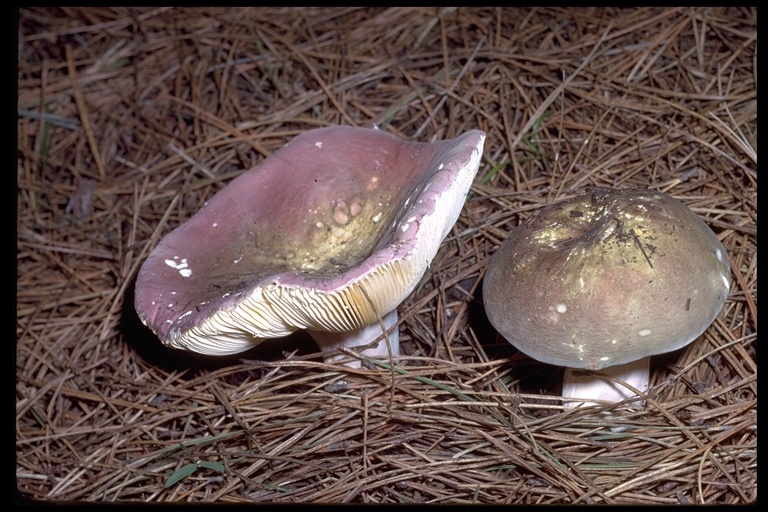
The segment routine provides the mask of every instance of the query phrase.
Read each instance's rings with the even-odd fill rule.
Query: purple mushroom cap
[[[409,142],[377,129],[337,126],[306,131],[254,169],[241,175],[216,194],[194,216],[164,237],[142,265],[136,283],[135,306],[141,320],[168,346],[219,356],[244,351],[267,339],[285,336],[297,330],[351,332],[372,324],[394,309],[414,290],[458,216],[478,168],[485,134],[474,129],[454,139],[429,143]]]

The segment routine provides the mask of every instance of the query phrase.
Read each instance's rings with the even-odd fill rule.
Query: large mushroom
[[[541,209],[512,232],[493,256],[484,279],[483,298],[489,320],[501,335],[527,355],[546,363],[566,367],[562,394],[569,406],[601,400],[616,402],[636,396],[631,387],[641,392],[647,391],[650,356],[676,350],[695,340],[713,322],[723,306],[730,289],[730,265],[724,246],[704,221],[678,199],[654,190],[592,188],[585,193]],[[598,370],[614,380],[577,370]]]
[[[428,268],[441,243],[457,219],[479,165],[485,134],[474,129],[454,139],[425,143],[407,141],[377,129],[338,126],[304,131],[256,168],[234,179],[187,221],[165,236],[145,261],[136,280],[135,306],[140,318],[166,345],[205,354],[224,355],[245,351],[267,339],[282,337],[306,328],[330,362],[338,361],[340,347],[368,347],[367,356],[398,355],[397,306],[412,292]]]

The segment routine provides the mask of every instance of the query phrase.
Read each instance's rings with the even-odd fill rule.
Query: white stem
[[[565,407],[575,407],[581,405],[592,405],[596,403],[594,400],[617,402],[637,396],[634,392],[620,384],[591,375],[578,375],[573,372],[580,372],[571,368],[567,368],[564,374],[562,396],[567,399],[578,399],[578,401],[564,401]],[[626,383],[644,394],[648,389],[650,372],[649,368],[650,356],[634,362],[610,367],[598,371],[609,376]],[[643,401],[637,401],[632,403],[631,408],[643,408]]]
[[[343,332],[308,331],[319,347],[322,352],[330,354],[324,358],[326,363],[334,364],[345,358],[349,360],[349,356],[337,352],[340,348],[344,347],[352,349],[363,348],[360,353],[368,357],[388,359],[389,355],[387,344],[387,338],[393,356],[399,355],[399,336],[397,324],[399,317],[396,309],[383,316],[382,321],[387,332],[383,334],[381,325],[377,322],[355,331]],[[355,359],[346,364],[351,367],[360,367],[360,361]]]

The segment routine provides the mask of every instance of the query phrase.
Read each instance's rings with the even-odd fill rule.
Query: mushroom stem
[[[388,339],[393,357],[399,355],[399,335],[397,327],[398,317],[396,308],[382,317],[382,322],[386,332],[386,337],[382,331],[382,324],[376,323],[369,325],[355,331],[344,332],[308,331],[323,353],[328,355],[324,357],[327,364],[335,364],[348,356],[337,351],[342,347],[351,348],[362,348],[360,353],[368,357],[389,358],[389,351],[387,347],[387,339]],[[355,359],[345,364],[350,367],[360,368],[360,360]]]
[[[612,402],[617,402],[637,396],[633,391],[621,384],[588,373],[570,368],[566,368],[563,380],[562,395],[564,399],[580,399],[576,401],[564,400],[564,406],[569,407],[576,407],[580,405],[594,405],[596,400]],[[650,357],[645,357],[636,361],[625,364],[606,367],[598,372],[623,382],[643,393],[647,391],[649,384],[649,369]],[[637,408],[643,408],[643,401],[632,402],[630,407]]]

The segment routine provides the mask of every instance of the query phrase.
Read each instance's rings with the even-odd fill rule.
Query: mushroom
[[[232,180],[187,221],[165,236],[142,264],[135,286],[135,307],[139,317],[167,346],[212,355],[226,355],[245,351],[267,339],[283,337],[305,328],[327,356],[326,362],[337,362],[340,347],[367,347],[369,356],[398,355],[397,306],[412,292],[428,268],[441,243],[457,219],[480,163],[485,134],[473,129],[454,139],[425,143],[407,141],[377,129],[338,126],[309,130],[299,135],[256,168]]]
[[[706,223],[683,203],[666,194],[654,190],[589,188],[586,193],[542,208],[510,234],[491,259],[483,284],[483,299],[488,318],[497,331],[519,350],[539,361],[566,367],[563,388],[566,407],[592,402],[596,399],[614,402],[637,396],[629,387],[578,369],[598,370],[644,393],[648,386],[650,356],[670,352],[689,344],[703,333],[721,311],[730,289],[730,267],[725,248]]]

